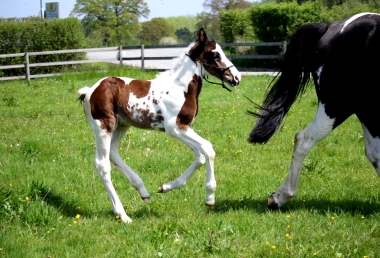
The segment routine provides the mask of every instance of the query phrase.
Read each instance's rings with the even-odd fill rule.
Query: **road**
[[[186,48],[167,48],[163,49],[144,49],[144,57],[172,57],[179,56],[185,52]],[[118,51],[103,51],[101,52],[88,52],[86,57],[90,60],[103,60],[107,62],[118,63],[120,62],[116,59]],[[144,60],[144,68],[155,69],[162,69],[166,70],[172,68],[173,60]],[[137,57],[137,58],[141,57],[141,50],[137,49],[138,50],[123,50],[123,57],[134,58],[132,57]],[[141,60],[124,60],[123,64],[132,66],[141,67]]]
[[[179,56],[183,53],[186,53],[187,48],[165,48],[161,49],[144,49],[144,57],[170,57]],[[90,60],[103,60],[106,62],[111,62],[116,64],[120,64],[116,57],[118,51],[103,51],[101,52],[88,52],[86,57]],[[173,60],[144,60],[144,67],[148,69],[152,69],[165,70],[171,69],[173,64]],[[123,50],[123,57],[130,57],[128,58],[137,57],[137,58],[141,57],[141,52],[140,48],[135,50]],[[141,60],[124,60],[123,64],[137,67],[141,67]],[[242,75],[261,75],[265,74],[270,75],[275,75],[274,72],[241,72]]]

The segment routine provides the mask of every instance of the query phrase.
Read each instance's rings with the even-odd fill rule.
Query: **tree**
[[[197,25],[200,29],[202,27],[208,32],[209,36],[215,40],[220,41],[222,38],[220,31],[220,14],[222,11],[238,9],[247,9],[253,4],[245,0],[205,0],[203,4],[204,8],[210,12],[203,12],[197,15],[198,21]]]
[[[194,37],[193,38],[193,34],[186,28],[179,28],[175,33],[177,37],[182,43],[187,43],[185,44],[192,42]]]
[[[82,22],[86,36],[101,39],[103,46],[118,45],[126,44],[139,30],[139,25],[138,20],[141,16],[147,18],[150,11],[144,0],[76,0],[76,3],[71,13],[72,16],[82,17]]]
[[[223,36],[226,43],[232,43],[237,41],[242,41],[244,42],[253,40],[253,32],[252,23],[250,19],[250,13],[248,8],[243,10],[239,9],[232,9],[234,10],[220,11],[220,31]]]
[[[158,44],[160,39],[164,37],[168,37],[175,36],[171,34],[173,30],[168,23],[164,18],[153,18],[152,20],[142,23],[142,27],[139,36],[141,43],[145,44],[156,45]]]
[[[209,9],[212,14],[219,14],[220,11],[227,10],[240,9],[244,9],[248,8],[253,4],[245,0],[205,0],[203,4],[203,5],[205,9]]]

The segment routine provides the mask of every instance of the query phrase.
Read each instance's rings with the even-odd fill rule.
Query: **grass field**
[[[309,124],[316,113],[317,103],[314,89],[310,88],[292,108],[279,133],[266,145],[249,145],[246,139],[256,120],[245,111],[254,108],[245,96],[260,104],[271,76],[244,76],[241,85],[230,93],[215,85],[205,84],[199,99],[200,109],[193,128],[213,145],[216,153],[215,168],[217,186],[215,210],[208,211],[204,205],[205,191],[205,166],[199,169],[184,188],[163,194],[156,193],[158,186],[174,179],[186,170],[193,160],[192,152],[185,146],[160,132],[131,129],[121,142],[120,155],[142,178],[152,198],[152,204],[145,203],[119,171],[113,170],[113,183],[133,223],[126,225],[114,217],[111,204],[93,165],[95,143],[91,130],[85,119],[81,105],[76,99],[77,90],[85,85],[90,86],[103,76],[114,75],[145,79],[152,79],[156,72],[143,72],[130,68],[120,69],[100,66],[91,72],[44,79],[4,82],[0,82],[0,257],[372,257],[380,257],[380,179],[365,156],[362,131],[356,117],[352,117],[310,152],[306,160],[301,177],[298,195],[278,211],[270,211],[266,208],[267,198],[285,179],[290,161],[294,134]]]

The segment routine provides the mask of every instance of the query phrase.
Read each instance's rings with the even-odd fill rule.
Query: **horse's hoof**
[[[141,197],[143,201],[150,203],[151,203],[151,199],[150,196],[148,197]]]
[[[164,190],[162,185],[159,187],[157,192],[160,193],[164,193]]]
[[[213,210],[214,209],[214,205],[212,205],[205,203],[206,206],[208,210]]]
[[[268,208],[271,210],[275,210],[279,209],[279,207],[277,203],[275,201],[274,194],[276,193],[273,193],[269,196],[268,201]]]

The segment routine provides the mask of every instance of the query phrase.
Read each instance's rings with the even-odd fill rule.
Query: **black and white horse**
[[[365,154],[380,176],[380,124],[378,120],[380,113],[380,89],[378,73],[380,73],[380,14],[372,13],[360,13],[346,19],[329,23],[321,23],[305,24],[298,29],[290,40],[280,68],[281,75],[272,83],[261,106],[258,113],[251,113],[259,118],[249,136],[249,141],[253,143],[266,143],[279,128],[283,119],[296,99],[304,92],[311,75],[313,79],[319,103],[315,118],[308,127],[295,135],[294,146],[289,172],[284,184],[268,198],[268,207],[274,209],[278,208],[295,196],[304,159],[312,148],[329,134],[349,117],[355,114],[361,122],[365,140]]]
[[[147,81],[121,77],[107,77],[100,80],[91,87],[81,88],[78,92],[78,98],[82,101],[86,117],[94,133],[96,141],[95,166],[108,194],[113,206],[114,214],[127,224],[132,221],[127,215],[111,181],[111,162],[123,173],[145,201],[150,201],[150,196],[141,179],[123,160],[118,153],[118,147],[122,138],[131,126],[149,130],[158,130],[186,144],[193,152],[195,160],[183,174],[173,181],[160,186],[157,192],[164,193],[184,186],[192,175],[201,165],[206,164],[206,198],[205,202],[208,208],[213,208],[215,201],[216,182],[214,175],[214,161],[215,153],[211,143],[201,137],[191,128],[198,111],[198,98],[206,75],[211,75],[222,81],[221,85],[224,87],[224,81],[231,86],[237,86],[241,81],[241,74],[226,57],[221,47],[214,41],[209,40],[204,29],[199,29],[196,43],[190,44],[186,52],[177,59],[173,69],[158,74],[155,79]]]

